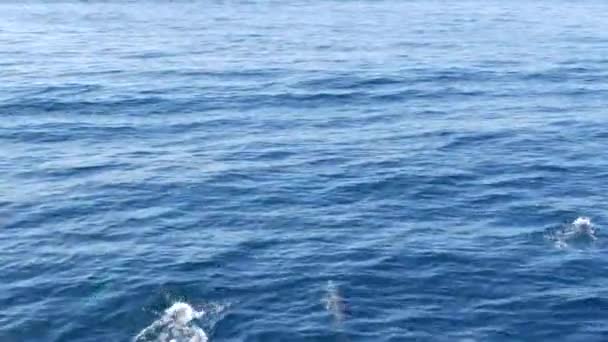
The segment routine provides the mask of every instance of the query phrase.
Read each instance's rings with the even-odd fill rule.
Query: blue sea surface
[[[8,1],[0,3],[0,342],[40,342],[367,341],[608,341],[608,239],[603,229],[608,222],[608,1],[571,1],[425,0],[163,1]]]

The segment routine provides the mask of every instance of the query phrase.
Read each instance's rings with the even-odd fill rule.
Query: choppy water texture
[[[604,1],[330,1],[80,2],[2,2],[0,12],[0,342],[57,341],[190,341],[608,341],[608,271],[606,225],[608,178],[608,3]]]

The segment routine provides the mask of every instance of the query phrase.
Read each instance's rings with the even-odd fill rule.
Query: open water
[[[481,1],[368,0],[59,2],[30,0],[0,3],[0,342],[288,341],[608,341],[608,240],[602,229],[608,222],[608,2],[599,0]]]

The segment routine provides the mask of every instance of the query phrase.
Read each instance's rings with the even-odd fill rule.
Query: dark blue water
[[[608,244],[602,229],[608,222],[608,3],[604,1],[337,1],[111,2],[3,2],[0,9],[0,342],[45,341],[291,341],[608,341]]]

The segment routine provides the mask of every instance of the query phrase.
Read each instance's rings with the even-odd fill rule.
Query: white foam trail
[[[149,326],[142,330],[133,340],[135,342],[204,342],[208,341],[206,333],[199,327],[195,324],[194,320],[201,318],[205,313],[203,310],[197,311],[188,304],[183,302],[176,302],[170,308],[166,309],[161,318],[154,322]]]
[[[553,240],[558,248],[565,248],[574,243],[583,243],[597,241],[597,229],[588,217],[579,217],[572,222],[572,223],[554,231],[553,231],[546,235],[549,239]]]

